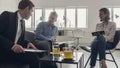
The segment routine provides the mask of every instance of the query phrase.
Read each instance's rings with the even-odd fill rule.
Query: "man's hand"
[[[28,49],[31,48],[37,50],[38,50],[32,43],[28,43],[27,47]]]
[[[15,44],[12,48],[12,50],[16,53],[25,53],[24,49],[21,45],[17,44]]]

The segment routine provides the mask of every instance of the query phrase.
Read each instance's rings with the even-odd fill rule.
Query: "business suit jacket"
[[[0,50],[7,52],[11,51],[11,49],[14,44],[15,39],[17,30],[18,21],[17,10],[15,13],[6,11],[4,12],[0,15]],[[24,27],[23,28],[20,38],[19,38],[17,43],[23,46],[23,47],[27,47],[26,46],[28,43],[29,42],[24,39],[25,29],[25,25],[23,24]]]

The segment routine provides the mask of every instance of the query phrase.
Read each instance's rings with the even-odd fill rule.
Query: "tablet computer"
[[[106,33],[103,31],[98,31],[96,32],[92,32],[92,36],[96,36],[103,35]]]

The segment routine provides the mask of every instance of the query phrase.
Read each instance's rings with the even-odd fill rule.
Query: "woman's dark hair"
[[[29,9],[31,9],[35,6],[34,5],[30,0],[22,0],[19,2],[18,9],[26,9],[24,8],[29,7]]]
[[[107,15],[104,21],[108,22],[110,19],[110,13],[108,9],[106,8],[102,8],[98,11],[101,11],[105,13],[106,15],[107,13]]]

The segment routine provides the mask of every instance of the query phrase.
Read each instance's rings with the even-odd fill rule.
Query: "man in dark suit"
[[[23,63],[25,63],[29,64],[30,68],[39,68],[39,59],[38,61],[39,57],[36,55],[38,54],[32,53],[25,53],[25,48],[28,48],[37,49],[32,43],[24,39],[25,28],[25,24],[24,19],[27,19],[25,20],[29,19],[29,18],[31,15],[33,11],[34,5],[30,0],[22,0],[19,2],[18,11],[17,11],[14,13],[6,11],[1,14],[0,17],[0,59],[3,60],[8,60],[15,61]]]

